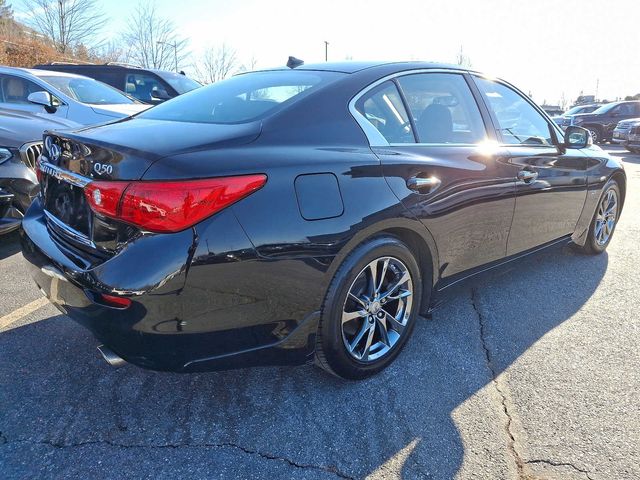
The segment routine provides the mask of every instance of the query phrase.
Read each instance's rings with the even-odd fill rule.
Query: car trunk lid
[[[227,125],[191,124],[186,128],[182,123],[183,135],[176,135],[176,124],[172,122],[137,119],[128,119],[104,126],[92,127],[71,132],[45,133],[44,148],[39,165],[42,190],[42,200],[50,230],[62,241],[68,242],[73,247],[93,253],[111,255],[134,236],[143,233],[134,227],[96,214],[90,207],[85,196],[85,188],[91,181],[133,181],[141,179],[147,169],[161,158],[192,151],[206,150],[228,145],[248,143],[260,135],[260,124]]]

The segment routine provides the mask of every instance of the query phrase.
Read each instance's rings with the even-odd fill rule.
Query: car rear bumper
[[[317,309],[298,309],[298,315],[278,311],[255,283],[264,283],[263,268],[278,270],[278,266],[260,260],[232,213],[223,212],[198,225],[199,232],[189,230],[169,235],[143,236],[100,265],[83,269],[63,244],[50,235],[40,202],[36,200],[24,219],[21,234],[22,247],[31,275],[40,289],[58,309],[91,331],[95,337],[128,362],[154,370],[185,371],[214,370],[268,364],[301,364],[312,358],[318,319]],[[100,300],[101,293],[125,296],[133,301],[127,309],[120,309],[105,305]],[[218,242],[197,242],[210,231],[225,232]],[[278,295],[279,286],[274,284],[265,290]]]

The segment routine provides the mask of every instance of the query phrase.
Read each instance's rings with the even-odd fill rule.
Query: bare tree
[[[248,60],[248,61],[244,63],[238,68],[238,72],[250,72],[255,70],[257,66],[258,61],[254,54]]]
[[[123,35],[124,41],[128,48],[124,55],[126,59],[147,68],[164,69],[179,69],[179,65],[183,62],[186,56],[187,41],[178,37],[175,26],[170,19],[164,18],[157,13],[155,3],[149,2],[138,6],[128,23],[126,31]]]
[[[107,21],[99,6],[99,2],[94,0],[25,0],[24,4],[30,10],[29,25],[50,39],[59,53],[68,53],[79,44],[91,44],[95,45],[95,41]]]
[[[223,43],[219,48],[210,48],[206,49],[198,65],[194,65],[194,69],[198,78],[204,83],[213,83],[224,79],[241,70],[238,64],[237,52],[234,49]]]

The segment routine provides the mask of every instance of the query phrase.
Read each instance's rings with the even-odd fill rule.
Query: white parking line
[[[49,300],[44,297],[42,297],[23,306],[4,316],[0,317],[0,330],[8,326],[33,312],[48,304]]]

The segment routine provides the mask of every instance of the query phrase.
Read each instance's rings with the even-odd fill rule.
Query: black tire
[[[363,379],[381,371],[394,361],[411,335],[420,310],[423,289],[420,269],[415,257],[407,246],[397,238],[392,236],[379,236],[371,239],[362,244],[349,254],[338,269],[329,287],[322,307],[316,345],[316,364],[330,373],[345,379]],[[365,362],[359,361],[348,351],[342,325],[343,312],[346,307],[348,294],[371,263],[378,259],[382,262],[389,257],[400,262],[411,277],[412,291],[410,309],[405,304],[405,314],[410,310],[404,327],[394,344],[379,358]],[[390,267],[386,270],[390,285],[398,280],[399,272]],[[371,319],[370,323],[377,325],[374,314],[367,317],[355,319],[365,328],[365,322]],[[387,307],[392,308],[394,300],[389,300]],[[384,278],[379,282],[382,285]]]
[[[578,249],[584,253],[592,255],[600,254],[606,250],[613,236],[620,215],[622,198],[620,194],[620,189],[618,183],[614,180],[609,180],[605,186],[599,199],[590,225],[586,241],[584,246],[578,246]],[[617,206],[615,216],[615,222],[605,242],[598,242],[596,229],[600,206],[610,190],[615,192],[617,202]]]

